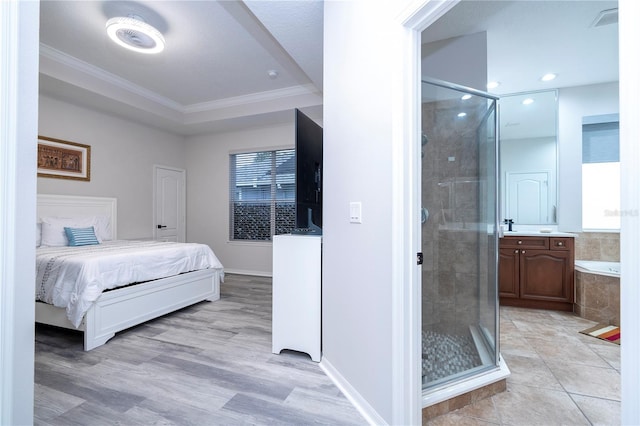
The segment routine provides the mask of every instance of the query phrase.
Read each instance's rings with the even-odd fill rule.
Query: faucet
[[[512,227],[514,222],[513,219],[504,219],[504,224],[508,225],[508,231],[511,232],[513,231]]]

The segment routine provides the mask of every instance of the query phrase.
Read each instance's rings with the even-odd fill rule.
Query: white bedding
[[[180,274],[186,272],[209,268],[223,270],[222,265],[210,248],[204,244],[149,241],[119,241],[106,241],[102,244],[76,247],[38,247],[36,255],[36,299],[66,309],[68,318],[77,329],[85,313],[104,290]]]

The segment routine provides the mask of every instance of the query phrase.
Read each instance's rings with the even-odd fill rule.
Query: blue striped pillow
[[[85,228],[77,228],[63,227],[69,242],[69,246],[74,246],[95,245],[100,244],[96,237],[94,227],[93,226]]]

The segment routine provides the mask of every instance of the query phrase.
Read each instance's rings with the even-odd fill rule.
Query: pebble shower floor
[[[473,339],[469,336],[444,334],[428,330],[422,332],[422,368],[423,384],[429,384],[440,379],[457,374],[478,366],[482,363],[475,346]]]

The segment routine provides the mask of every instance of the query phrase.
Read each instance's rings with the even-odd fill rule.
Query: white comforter
[[[85,313],[104,290],[175,275],[196,270],[212,268],[222,271],[222,265],[210,248],[204,244],[149,241],[107,241],[102,244],[76,247],[37,247],[36,266],[36,299],[60,307],[66,308],[67,316],[77,329]]]

